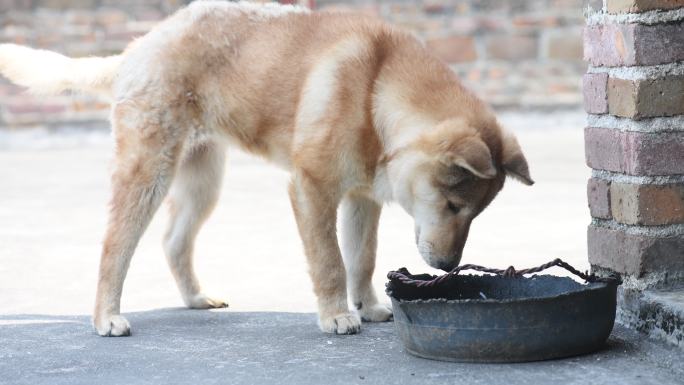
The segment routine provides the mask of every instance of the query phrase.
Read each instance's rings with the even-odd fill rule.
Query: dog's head
[[[495,120],[480,127],[474,127],[461,119],[443,121],[435,129],[423,134],[397,154],[390,171],[393,175],[393,195],[402,207],[414,218],[416,243],[420,254],[430,266],[448,271],[459,264],[472,220],[491,202],[503,186],[506,176],[511,176],[527,185],[534,184],[529,174],[527,162],[515,137],[501,129]]]

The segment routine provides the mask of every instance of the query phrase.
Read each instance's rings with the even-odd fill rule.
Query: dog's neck
[[[435,120],[426,115],[415,110],[406,99],[401,90],[389,83],[377,85],[373,103],[373,122],[375,130],[382,144],[383,151],[382,156],[385,158],[391,158],[397,151],[415,141],[421,134],[437,124]]]
[[[382,145],[382,151],[376,169],[373,185],[373,197],[380,202],[391,202],[397,200],[397,196],[402,189],[402,173],[396,172],[399,167],[411,165],[405,164],[402,153],[425,132],[436,125],[436,121],[427,116],[416,111],[407,101],[401,90],[389,83],[381,83],[376,86],[373,103],[373,123],[375,131]]]
[[[398,202],[405,210],[411,209],[407,206],[410,202],[409,196],[411,192],[411,181],[413,176],[420,165],[424,161],[424,157],[418,152],[407,146],[398,149],[391,155],[381,160],[378,164],[373,182],[372,191],[373,197],[379,202],[387,203],[392,202]]]
[[[460,99],[465,106],[478,102],[474,96],[460,86],[456,79],[446,75],[437,77],[446,85],[436,94],[427,88],[422,90],[422,94],[429,100],[422,100],[417,106],[411,95],[417,90],[408,88],[393,75],[389,75],[376,83],[373,95],[372,118],[374,129],[381,143],[382,148],[373,183],[373,194],[376,200],[383,202],[402,201],[401,195],[405,193],[410,176],[422,161],[420,156],[411,150],[412,145],[424,134],[433,130],[445,119],[464,119],[468,120],[472,118],[465,109],[453,109],[450,100],[457,104]],[[426,83],[418,83],[414,87],[426,87]],[[440,67],[441,70],[451,73],[449,69]]]

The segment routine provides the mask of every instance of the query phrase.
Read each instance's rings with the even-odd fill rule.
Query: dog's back
[[[463,110],[472,116],[491,115],[480,101],[460,86],[448,68],[433,57],[412,37],[391,27],[379,20],[355,14],[309,12],[306,8],[273,4],[259,5],[245,2],[197,1],[175,13],[129,46],[121,55],[104,58],[70,59],[55,53],[11,45],[0,45],[0,71],[15,82],[42,93],[53,93],[69,89],[112,94],[114,103],[133,100],[148,104],[147,108],[162,110],[170,105],[185,108],[183,123],[225,134],[248,150],[267,157],[288,168],[292,154],[282,152],[309,134],[292,132],[296,127],[308,125],[325,114],[329,126],[368,126],[384,118],[371,115],[383,109],[377,97],[389,82],[402,83],[391,91],[427,110],[426,115],[444,116],[452,111],[454,99],[461,99],[473,111]],[[36,64],[49,62],[48,70],[37,69]],[[378,84],[378,79],[387,73],[385,84]],[[329,114],[331,108],[340,113]]]

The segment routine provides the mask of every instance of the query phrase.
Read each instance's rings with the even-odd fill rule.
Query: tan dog
[[[223,174],[225,145],[235,144],[291,171],[290,195],[318,301],[320,328],[328,333],[351,334],[360,331],[360,320],[387,321],[392,312],[378,301],[371,283],[375,260],[377,227],[382,203],[396,200],[415,220],[416,243],[427,264],[447,271],[459,263],[471,220],[486,207],[502,187],[506,174],[532,185],[525,159],[515,137],[502,131],[491,111],[460,83],[449,68],[430,54],[416,39],[381,22],[356,15],[311,12],[297,7],[208,1],[192,3],[134,42],[121,56],[77,59],[14,45],[0,45],[0,71],[10,79],[37,92],[58,92],[68,89],[109,93],[114,98],[110,117],[117,144],[110,218],[102,252],[93,325],[101,336],[130,335],[130,325],[120,314],[120,299],[125,275],[138,241],[164,197],[170,197],[172,218],[165,240],[167,259],[185,303],[192,308],[225,307],[225,302],[205,296],[194,273],[192,259],[194,237],[216,203]],[[342,203],[342,253],[336,235],[336,213]],[[357,311],[349,311],[347,289]]]

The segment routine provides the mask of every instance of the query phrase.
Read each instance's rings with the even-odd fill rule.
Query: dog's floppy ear
[[[509,132],[503,132],[503,142],[502,165],[507,175],[529,186],[534,184],[529,172],[529,168],[520,146],[517,140],[513,134]]]
[[[430,155],[436,155],[437,160],[448,167],[458,166],[481,178],[490,179],[495,177],[497,172],[490,149],[480,137],[479,133],[462,119],[449,119],[442,122],[433,130],[422,135],[418,141],[418,148]]]
[[[497,171],[493,163],[493,159],[490,151],[488,147],[478,136],[472,135],[460,139],[455,146],[442,154],[439,159],[443,163],[448,166],[456,165],[467,170],[476,176],[481,178],[488,179],[495,178]]]

